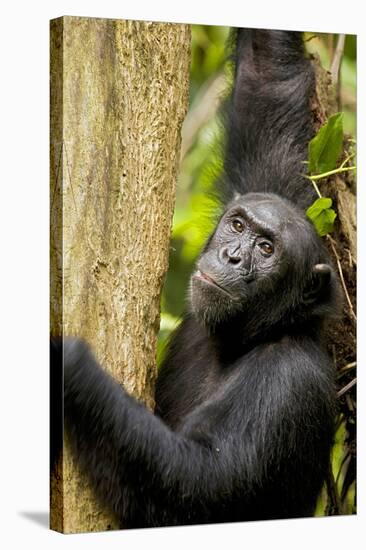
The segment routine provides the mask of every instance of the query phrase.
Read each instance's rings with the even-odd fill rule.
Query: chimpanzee
[[[325,247],[304,212],[316,197],[306,175],[307,145],[314,133],[310,103],[315,87],[314,70],[305,53],[301,33],[280,31],[237,29],[232,44],[233,88],[223,108],[225,134],[223,171],[217,183],[222,199],[222,215],[198,259],[189,283],[188,305],[183,320],[173,336],[157,379],[155,415],[129,395],[98,365],[87,343],[78,339],[52,340],[52,361],[64,363],[64,404],[65,426],[74,449],[100,500],[110,507],[123,527],[163,526],[311,516],[328,471],[336,408],[334,370],[324,345],[324,323],[338,311],[339,286]]]

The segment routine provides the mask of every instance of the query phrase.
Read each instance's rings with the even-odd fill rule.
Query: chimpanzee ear
[[[327,264],[316,264],[312,270],[312,275],[311,280],[309,284],[305,289],[303,296],[303,301],[308,304],[314,302],[329,288],[331,278],[332,268]]]

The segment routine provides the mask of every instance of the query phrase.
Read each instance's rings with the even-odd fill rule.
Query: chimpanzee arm
[[[66,340],[64,363],[66,426],[82,466],[86,469],[99,496],[110,506],[125,525],[168,525],[269,517],[289,517],[312,514],[308,492],[316,497],[322,482],[331,440],[332,409],[328,406],[329,376],[315,365],[320,359],[314,346],[313,357],[285,344],[276,351],[253,353],[246,367],[242,368],[205,403],[188,415],[180,432],[173,432],[158,418],[125,392],[114,380],[101,369],[87,346],[78,340]],[[301,490],[304,474],[307,478],[307,488]],[[277,501],[279,490],[284,502],[279,507]],[[314,451],[320,459],[317,465],[313,460]],[[303,353],[301,361],[297,358]]]
[[[245,193],[253,191],[275,193],[290,200],[299,206],[309,206],[316,198],[312,186],[307,185],[302,175],[306,170],[307,150],[308,142],[314,134],[313,119],[310,104],[311,98],[315,92],[315,75],[310,60],[306,57],[301,33],[274,30],[236,29],[233,57],[235,71],[233,91],[224,111],[224,123],[227,135],[224,168],[224,188],[228,197],[234,192]]]
[[[205,444],[170,430],[161,420],[130,396],[100,367],[86,344],[80,340],[66,339],[64,343],[64,411],[66,428],[82,467],[88,472],[97,493],[114,511],[121,521],[138,522],[135,518],[130,519],[131,511],[140,516],[140,525],[163,524],[164,508],[168,509],[169,523],[186,523],[193,501],[196,513],[201,518],[205,517],[205,510],[220,492],[231,492],[232,474],[231,458],[226,452],[225,457],[212,450],[207,438]]]

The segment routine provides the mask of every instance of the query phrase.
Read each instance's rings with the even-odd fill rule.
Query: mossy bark
[[[190,29],[185,25],[71,17],[64,17],[51,21],[51,193],[50,197],[51,227],[51,334],[79,335],[91,343],[100,362],[126,389],[151,407],[156,370],[156,339],[159,326],[160,295],[168,263],[168,255],[180,145],[180,129],[187,110],[190,56]],[[51,483],[51,528],[64,532],[98,531],[116,527],[115,519],[96,500],[66,443],[63,454]]]

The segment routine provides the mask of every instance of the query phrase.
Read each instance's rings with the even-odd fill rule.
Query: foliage
[[[327,123],[322,126],[317,134],[310,142],[308,147],[309,155],[309,171],[312,173],[323,173],[334,169],[343,148],[343,134],[342,113],[338,113],[333,115],[328,119]]]
[[[332,204],[332,198],[320,197],[309,207],[306,213],[307,215],[313,223],[317,231],[320,236],[324,236],[329,233],[333,230],[334,221],[336,217],[335,211],[331,208]]]
[[[355,154],[348,155],[339,168],[335,167],[342,152],[344,139],[342,119],[343,119],[343,113],[338,113],[331,116],[310,142],[308,148],[309,158],[308,163],[308,167],[310,174],[309,178],[313,184],[319,196],[319,198],[307,209],[306,214],[313,223],[319,235],[324,236],[332,232],[334,227],[334,222],[337,214],[332,208],[332,199],[321,196],[320,192],[315,182],[341,172],[355,170],[355,166],[344,166]]]

